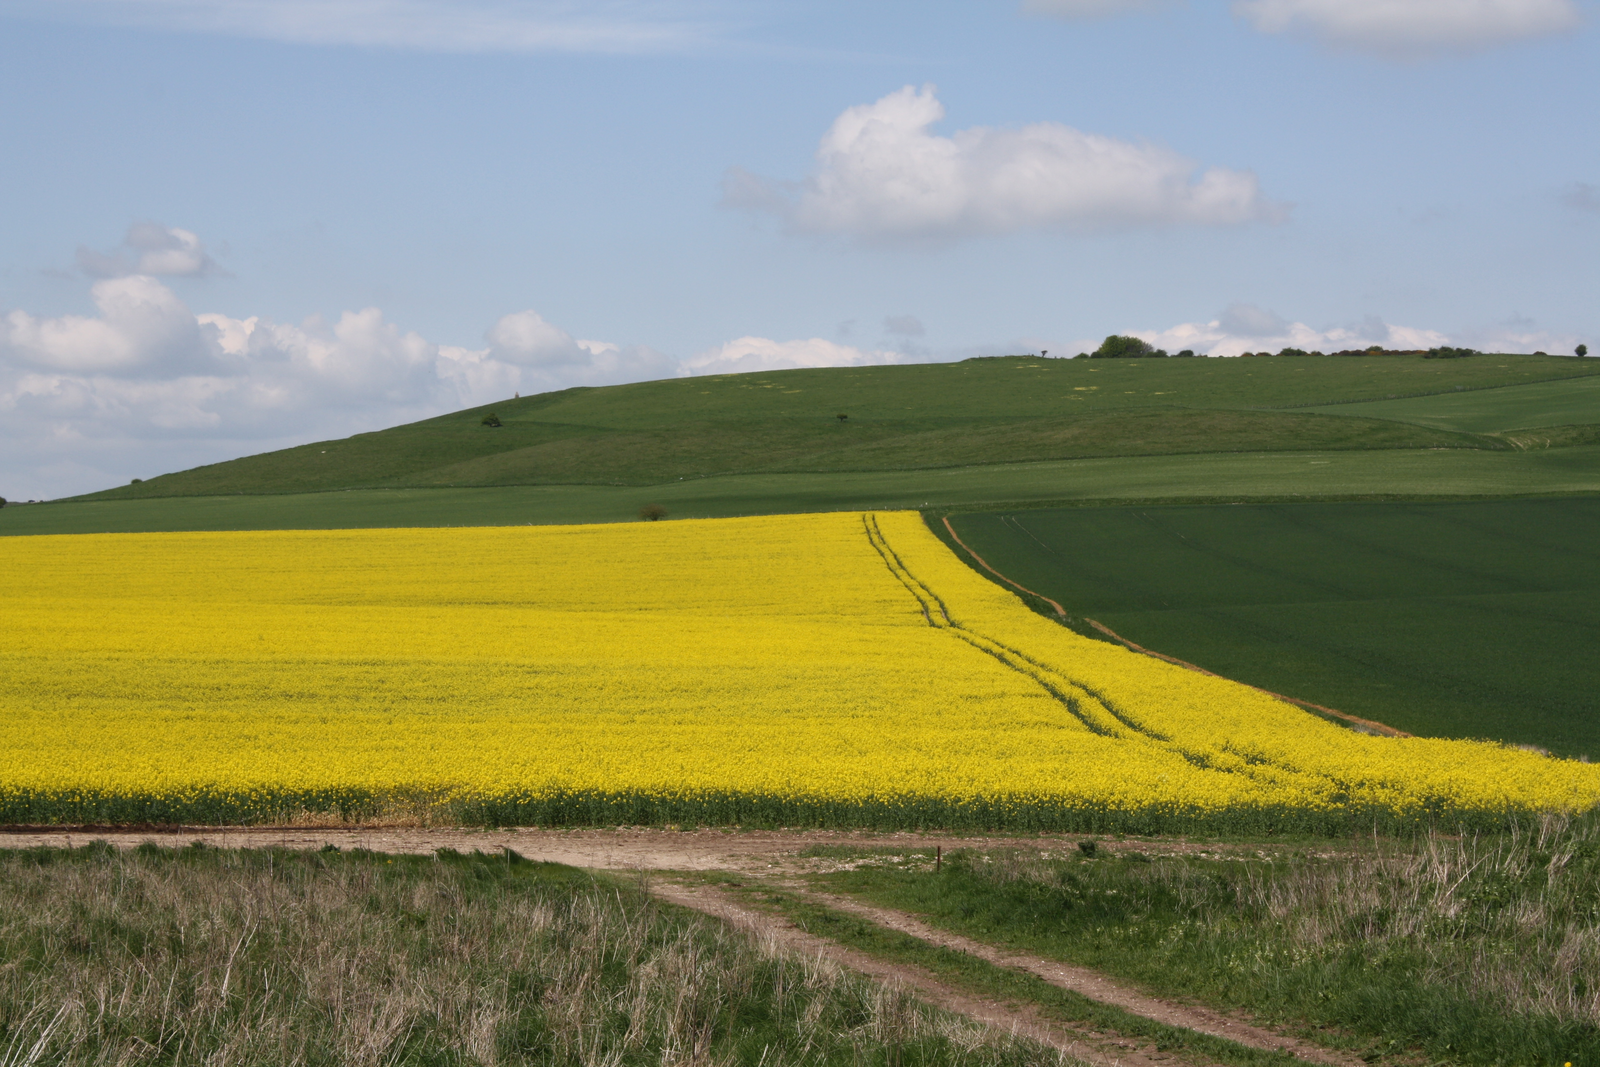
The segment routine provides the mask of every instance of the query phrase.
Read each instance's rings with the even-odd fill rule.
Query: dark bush
[[[492,412],[485,415],[481,420],[481,425],[489,427],[501,427],[502,423],[496,414]]]
[[[658,504],[647,504],[639,510],[638,515],[639,519],[643,521],[658,521],[666,517],[668,513],[666,508]]]
[[[1459,348],[1442,346],[1427,350],[1424,354],[1424,358],[1433,359],[1463,358],[1482,354],[1475,350],[1467,348]]]
[[[1107,337],[1095,352],[1089,358],[1147,358],[1159,355],[1166,356],[1165,352],[1154,349],[1149,343],[1135,337],[1120,335],[1112,335]]]

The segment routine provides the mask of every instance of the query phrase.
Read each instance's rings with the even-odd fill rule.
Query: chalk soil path
[[[1221,1038],[1250,1047],[1269,1050],[1282,1049],[1303,1060],[1338,1067],[1352,1067],[1362,1061],[1251,1024],[1239,1018],[1199,1006],[1148,996],[1093,970],[1006,949],[933,927],[906,913],[866,904],[849,897],[800,889],[806,896],[831,908],[865,918],[877,924],[939,946],[967,954],[998,966],[1028,972],[1055,986],[1162,1023]]]

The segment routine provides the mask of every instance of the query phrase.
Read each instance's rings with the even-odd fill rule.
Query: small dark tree
[[[1191,358],[1195,357],[1195,352],[1190,349],[1183,349],[1177,353],[1177,356],[1183,358]]]
[[[1580,358],[1587,357],[1588,349],[1586,344],[1580,343],[1575,348],[1575,354]]]
[[[0,496],[0,508],[3,508],[6,504],[6,499]]]
[[[638,515],[639,519],[643,521],[658,521],[666,517],[668,513],[667,509],[661,505],[652,503],[646,505],[639,510]]]
[[[496,414],[492,412],[485,415],[481,420],[481,425],[488,427],[501,427],[502,423]]]
[[[844,413],[840,413],[835,416],[842,423],[848,420],[848,415]]]

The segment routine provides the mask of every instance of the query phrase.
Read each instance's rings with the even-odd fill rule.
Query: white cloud
[[[202,276],[222,273],[221,269],[208,253],[197,235],[190,231],[154,223],[137,223],[130,227],[124,239],[122,250],[105,255],[80,245],[76,257],[79,268],[91,277],[110,278],[136,274],[156,276]]]
[[[169,375],[176,372],[216,369],[217,350],[187,307],[171,291],[154,278],[138,275],[95,282],[90,293],[100,313],[99,317],[68,316],[40,319],[16,310],[0,321],[0,354],[18,364],[62,372],[131,375]]]
[[[1262,197],[1254,174],[1217,167],[1196,174],[1196,164],[1170,149],[1087,133],[1049,121],[1013,129],[973,127],[945,137],[930,130],[945,114],[932,86],[905,87],[873,103],[847,109],[820,140],[814,172],[799,185],[764,180],[736,168],[724,180],[724,202],[730,206],[779,213],[792,230],[886,240],[989,234],[1044,227],[1082,231],[1182,224],[1229,225],[1279,217],[1283,210]]]
[[[1400,56],[1423,53],[1470,50],[1573,30],[1581,23],[1581,14],[1575,0],[1234,0],[1233,11],[1264,33],[1299,32],[1334,46]]]
[[[1022,10],[1027,13],[1073,20],[1099,18],[1168,6],[1175,0],[1022,0]]]
[[[683,361],[681,365],[685,372],[696,375],[722,374],[802,368],[877,365],[899,362],[905,358],[898,353],[882,350],[866,350],[817,338],[781,342],[761,337],[745,336],[697,354]]]
[[[9,459],[0,493],[13,498],[52,498],[99,489],[125,480],[314,440],[373,430],[507,397],[581,385],[606,385],[689,373],[676,361],[650,348],[574,338],[532,310],[504,316],[487,331],[485,348],[440,345],[389,321],[378,308],[348,311],[331,320],[314,315],[295,325],[209,313],[196,315],[162,282],[145,274],[98,280],[90,289],[99,314],[37,317],[17,309],[0,319],[0,445]]]
[[[530,310],[502,317],[487,333],[490,346],[483,358],[520,369],[517,378],[526,391],[534,392],[580,385],[601,385],[668,377],[677,373],[677,363],[664,354],[644,346],[620,346],[611,343],[577,339],[543,319],[538,313]]]
[[[1247,304],[1234,304],[1215,320],[1201,323],[1185,323],[1163,330],[1126,330],[1121,332],[1144,339],[1154,346],[1172,352],[1188,349],[1203,355],[1236,356],[1246,352],[1277,351],[1286,348],[1328,352],[1367,348],[1374,344],[1397,350],[1421,350],[1453,343],[1450,337],[1440,332],[1389,324],[1373,316],[1355,325],[1318,330],[1303,323],[1288,321],[1272,312]],[[1087,351],[1099,343],[1093,342]]]
[[[554,51],[616,53],[643,53],[681,50],[701,45],[723,34],[726,20],[714,14],[721,4],[688,0],[587,0],[582,4],[561,0],[4,0],[0,9],[52,18],[271,40],[298,44],[384,47],[437,52],[532,53]]]

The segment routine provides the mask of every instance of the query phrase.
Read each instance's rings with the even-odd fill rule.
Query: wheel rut
[[[920,968],[889,962],[807,932],[779,917],[741,904],[725,892],[708,885],[690,885],[659,881],[648,884],[649,892],[659,900],[689,908],[746,930],[753,936],[766,938],[790,951],[824,958],[881,983],[908,989],[935,1007],[973,1019],[1001,1032],[1022,1036],[1098,1067],[1169,1067],[1206,1062],[1161,1052],[1153,1046],[1108,1033],[1074,1029],[1047,1018],[1029,1005],[1004,1003],[965,992]]]

